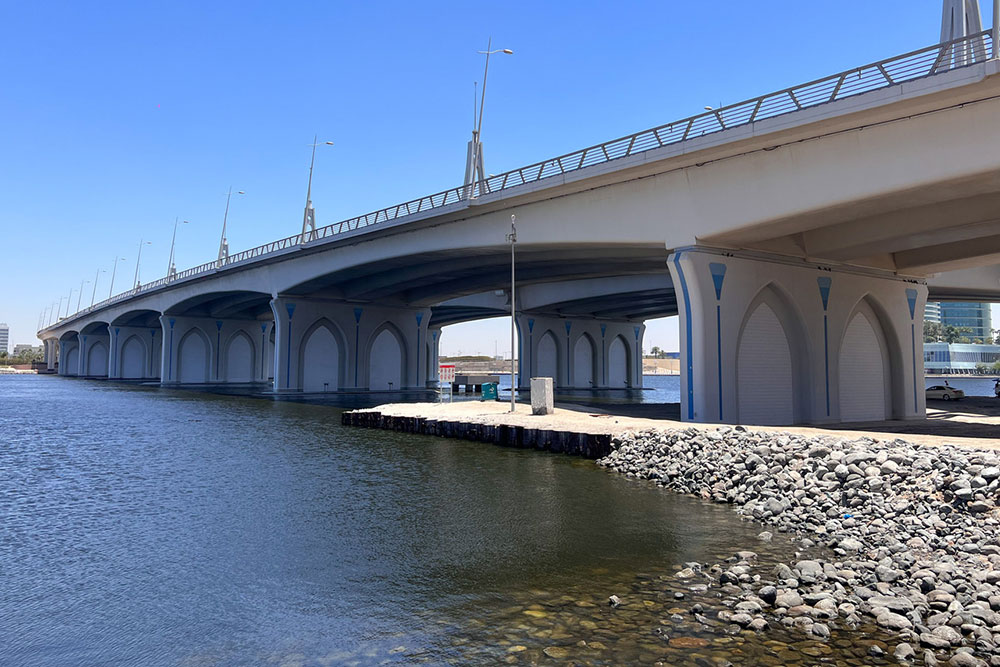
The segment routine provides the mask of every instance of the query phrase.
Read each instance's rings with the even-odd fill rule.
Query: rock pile
[[[737,629],[765,630],[770,622],[780,622],[821,638],[829,636],[831,623],[852,627],[870,619],[901,636],[893,656],[902,663],[921,658],[926,665],[946,660],[953,666],[1000,664],[1000,522],[996,505],[1000,497],[1000,457],[996,452],[945,446],[922,446],[900,441],[846,440],[829,436],[810,437],[772,432],[752,432],[740,427],[721,427],[716,430],[651,431],[627,434],[615,439],[612,453],[597,463],[630,476],[652,480],[665,487],[716,502],[732,504],[744,515],[781,531],[800,535],[803,552],[814,551],[820,555],[806,558],[801,554],[770,572],[757,573],[752,552],[740,552],[729,562],[706,568],[690,562],[677,576],[716,580],[731,608],[718,614]]]

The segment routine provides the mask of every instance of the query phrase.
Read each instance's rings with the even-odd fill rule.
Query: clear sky
[[[122,255],[115,292],[132,285],[139,239],[147,239],[139,272],[144,283],[165,274],[174,217],[192,221],[179,231],[176,255],[179,270],[216,258],[227,187],[247,191],[231,205],[229,239],[233,252],[299,231],[312,136],[336,142],[319,153],[312,195],[320,225],[460,184],[472,121],[473,82],[482,78],[482,50],[491,34],[495,45],[516,51],[492,62],[483,133],[487,171],[502,171],[696,113],[704,106],[730,103],[938,42],[941,0],[734,1],[504,2],[283,2],[175,0],[171,2],[4,2],[0,38],[0,320],[11,324],[11,343],[32,342],[41,309],[71,293],[74,311],[81,280],[93,281],[98,270],[97,299],[107,298],[113,259]],[[496,321],[452,329],[444,335],[442,352],[493,352],[493,339],[506,340],[505,325]],[[676,350],[676,326],[672,320],[651,324],[645,343]],[[94,282],[84,285],[82,303],[90,303]]]

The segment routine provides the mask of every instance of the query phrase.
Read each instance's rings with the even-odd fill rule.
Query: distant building
[[[992,329],[991,309],[989,303],[952,302],[929,302],[925,310],[925,322],[939,323],[944,326],[952,326],[958,328],[969,328],[971,332],[963,335],[974,341],[993,342]]]
[[[1000,345],[985,344],[937,343],[924,343],[924,360],[925,372],[929,374],[979,374],[984,367],[991,367],[995,362],[1000,361]],[[986,371],[993,373],[992,369]]]
[[[941,324],[941,313],[940,304],[936,302],[927,302],[925,307],[924,320],[926,322]]]
[[[34,346],[30,344],[16,344],[13,349],[12,356],[17,357],[34,352],[38,353],[42,352],[42,345]]]
[[[9,351],[9,326],[5,323],[0,323],[0,351],[5,353]]]

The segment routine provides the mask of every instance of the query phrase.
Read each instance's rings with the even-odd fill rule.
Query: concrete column
[[[162,329],[158,327],[139,327],[111,325],[109,329],[111,336],[111,358],[109,362],[109,378],[130,380],[149,379],[153,380],[160,379],[161,363]]]
[[[76,376],[79,371],[79,343],[77,334],[68,334],[60,339],[59,350],[59,374],[66,376]]]
[[[439,382],[439,369],[440,363],[439,359],[440,343],[442,332],[441,326],[427,329],[427,337],[429,342],[430,358],[427,362],[429,373],[426,379],[426,385],[430,388],[436,388]]]
[[[428,380],[428,333],[429,309],[378,306],[329,300],[279,296],[270,301],[275,323],[274,391],[284,393],[320,393],[344,390],[379,391],[426,388]],[[437,370],[433,361],[429,366]]]
[[[55,371],[57,364],[57,341],[54,339],[46,339],[44,348],[46,367],[48,371]]]
[[[766,255],[698,248],[678,249],[668,260],[677,293],[680,314],[682,418],[687,421],[761,424],[818,423],[919,418],[924,416],[922,318],[928,290],[923,283],[876,272],[861,272]]]

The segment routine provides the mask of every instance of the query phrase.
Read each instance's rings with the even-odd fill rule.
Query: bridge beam
[[[338,391],[394,391],[426,388],[432,365],[427,356],[432,346],[428,347],[428,326],[431,313],[429,308],[390,307],[302,297],[280,296],[270,301],[275,323],[274,391],[278,393],[322,393]]]
[[[557,388],[602,389],[642,388],[642,342],[646,326],[642,322],[597,320],[588,318],[560,318],[531,313],[521,313],[517,318],[519,357],[520,361],[518,384],[519,389],[528,389],[530,377],[552,377]]]
[[[928,287],[920,281],[903,279],[884,273],[847,271],[798,260],[696,247],[676,250],[667,261],[677,287],[680,316],[682,417],[685,421],[760,424],[825,423],[923,418],[924,414],[922,322]]]

